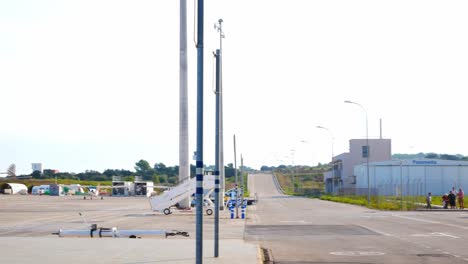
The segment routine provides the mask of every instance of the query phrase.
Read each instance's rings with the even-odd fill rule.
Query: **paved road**
[[[370,210],[362,207],[312,199],[282,195],[278,191],[270,174],[255,174],[249,176],[249,189],[251,193],[256,193],[259,198],[259,203],[249,209],[249,216],[245,228],[245,240],[250,241],[256,241],[262,247],[270,250],[274,263],[395,263],[468,263],[468,213],[459,211],[425,212],[398,212]]]

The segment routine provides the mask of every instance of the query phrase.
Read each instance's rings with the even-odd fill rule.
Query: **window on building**
[[[365,158],[369,157],[369,146],[362,146],[362,157]]]

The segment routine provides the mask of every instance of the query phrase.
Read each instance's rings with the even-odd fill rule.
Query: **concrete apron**
[[[137,239],[115,238],[69,238],[47,237],[0,237],[0,248],[2,263],[46,263],[50,264],[79,263],[195,263],[195,239],[151,239],[147,238]],[[238,239],[226,239],[220,241],[220,257],[213,258],[214,246],[213,240],[204,240],[203,253],[204,263],[261,263],[258,245],[250,244]]]

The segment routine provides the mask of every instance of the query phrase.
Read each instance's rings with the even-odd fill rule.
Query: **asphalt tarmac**
[[[259,198],[259,202],[255,207],[251,207],[250,218],[246,221],[245,236],[245,241],[255,241],[270,255],[271,263],[286,263],[290,264],[309,263],[443,263],[468,263],[468,252],[466,248],[468,244],[468,214],[464,211],[449,211],[439,210],[416,212],[379,211],[357,206],[305,198],[282,195],[277,189],[270,174],[256,174],[249,177],[249,189],[251,193],[256,193]]]
[[[102,199],[85,200],[80,196],[67,196],[63,197],[23,195],[0,195],[0,263],[162,263],[195,263],[195,211],[175,211],[171,216],[151,211],[148,197],[106,197]],[[245,219],[231,219],[228,210],[220,213],[220,249],[218,258],[214,258],[214,216],[203,215],[203,263],[260,263],[259,249],[256,243],[246,243],[243,239]],[[164,236],[144,237],[140,239],[118,238],[61,238],[52,234],[60,229],[69,230],[89,230],[89,224],[96,224],[100,227],[116,227],[120,230],[174,230],[188,232],[190,237],[177,236],[165,238]]]

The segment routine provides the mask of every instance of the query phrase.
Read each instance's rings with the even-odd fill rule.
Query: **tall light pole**
[[[223,20],[219,19],[217,25],[215,22],[214,28],[218,31],[219,35],[219,54],[218,58],[219,62],[219,79],[218,81],[219,87],[218,91],[219,95],[219,126],[218,130],[219,134],[218,136],[219,140],[219,167],[220,189],[220,198],[222,201],[224,200],[225,186],[225,180],[224,157],[223,124],[223,102],[222,71],[222,39],[225,38],[224,31],[222,30],[222,26]],[[224,210],[224,203],[223,201],[220,206],[220,210]]]
[[[292,167],[293,171],[293,177],[295,173],[294,156],[296,150],[295,149],[291,149],[292,166],[293,168]]]
[[[234,134],[233,138],[234,148],[234,160],[235,178],[235,182],[236,200],[235,206],[236,210],[236,218],[239,218],[238,210],[239,204],[239,193],[238,178],[236,156],[237,158],[236,149],[236,138]]]
[[[366,109],[360,104],[356,102],[346,100],[343,102],[357,105],[365,112],[366,122],[366,151],[367,151],[366,155],[367,161],[366,167],[367,171],[367,179],[368,187],[367,202],[369,206],[370,204],[370,183],[369,166],[369,162],[370,150],[369,146],[368,127],[368,114]]]
[[[197,52],[197,124],[196,157],[196,264],[201,264],[203,261],[203,178],[204,174],[203,153],[203,105],[204,107],[203,98],[203,75],[204,71],[203,64],[204,36],[204,0],[197,0],[197,40],[196,44]]]
[[[331,138],[331,155],[332,173],[332,191],[334,188],[335,174],[335,170],[333,161],[334,155],[334,137],[332,133],[328,128],[321,126],[316,126],[316,128],[321,129],[322,129],[326,130],[329,134]]]
[[[311,144],[309,142],[305,140],[301,140],[300,143],[309,144]],[[313,162],[311,160],[311,166],[313,166]]]
[[[215,208],[214,231],[214,257],[219,257],[219,218],[220,202],[222,198],[219,192],[219,173],[219,152],[220,154],[219,147],[219,120],[220,122],[219,113],[219,53],[220,53],[218,48],[215,53],[216,61],[216,81],[217,79],[216,86],[216,109],[215,122],[216,126],[215,133],[215,167],[214,171],[215,179]]]

